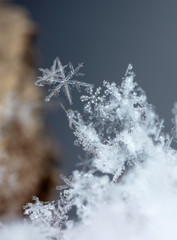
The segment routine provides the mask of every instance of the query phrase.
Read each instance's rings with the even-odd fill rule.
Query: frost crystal
[[[45,101],[50,101],[53,96],[55,96],[59,95],[61,89],[63,88],[64,91],[70,104],[72,104],[72,102],[69,85],[73,87],[75,86],[78,90],[82,87],[89,88],[93,86],[93,85],[83,82],[78,81],[73,79],[74,76],[81,76],[85,75],[83,73],[79,73],[80,69],[85,65],[82,63],[80,64],[74,69],[73,65],[70,63],[67,65],[63,66],[60,61],[59,58],[56,58],[51,68],[52,69],[38,69],[42,72],[42,76],[37,78],[39,79],[34,83],[38,86],[50,85],[54,85],[54,87],[48,91],[52,92],[45,98]],[[69,65],[69,72],[67,73],[65,69],[68,67]]]
[[[68,240],[95,240],[99,239],[106,240],[142,240],[146,240],[153,239],[164,240],[168,239],[172,240],[177,238],[176,222],[177,218],[177,151],[171,147],[171,142],[176,135],[177,123],[177,105],[173,108],[174,120],[173,118],[174,127],[171,135],[163,133],[163,120],[160,120],[154,110],[153,106],[148,103],[144,91],[140,88],[134,80],[135,75],[130,64],[120,86],[104,81],[102,88],[92,89],[87,90],[88,95],[81,96],[81,100],[85,103],[84,112],[82,115],[76,111],[64,109],[68,118],[70,127],[72,128],[77,139],[76,143],[81,146],[87,153],[87,158],[81,170],[75,170],[70,178],[62,177],[64,185],[58,187],[59,193],[59,200],[55,202],[42,203],[35,197],[36,204],[27,204],[25,213],[30,216],[33,224],[39,226],[42,232],[47,231],[46,235],[46,239]],[[44,84],[47,82],[58,82],[58,77],[60,80],[60,69],[57,59],[52,70],[52,77],[48,77],[50,70],[45,71],[43,78],[44,83],[38,79],[38,84]],[[75,212],[76,216],[74,220],[70,216],[70,212]]]

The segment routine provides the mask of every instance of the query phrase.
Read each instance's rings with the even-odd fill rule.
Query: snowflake
[[[80,87],[90,88],[94,85],[86,83],[71,79],[75,76],[81,76],[85,75],[83,73],[79,73],[80,69],[85,65],[82,63],[78,64],[78,66],[74,69],[73,65],[70,63],[67,65],[63,66],[61,62],[58,57],[54,60],[54,62],[51,68],[52,69],[38,69],[42,72],[42,76],[38,77],[38,78],[35,84],[38,86],[50,85],[54,85],[53,89],[49,89],[49,92],[51,92],[47,97],[46,95],[45,101],[50,101],[52,97],[56,96],[61,92],[59,91],[63,88],[64,91],[70,104],[72,104],[72,102],[69,85],[74,86],[80,91]],[[69,67],[69,71],[67,73],[65,69],[66,68]]]
[[[93,88],[91,88],[88,90],[88,94],[90,95],[85,95],[81,96],[81,100],[82,102],[86,102],[85,107],[85,111],[86,111],[90,113],[92,112],[93,105],[96,111],[98,107],[100,102],[104,99],[103,98],[99,96],[101,92],[101,87],[98,88],[97,88],[95,92],[93,92]]]

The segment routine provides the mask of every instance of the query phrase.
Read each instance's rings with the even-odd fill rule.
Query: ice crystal
[[[93,85],[83,82],[73,79],[74,76],[78,77],[79,76],[83,76],[84,74],[79,72],[80,70],[84,65],[83,63],[80,63],[75,69],[71,63],[67,65],[63,66],[59,58],[56,58],[53,63],[51,69],[44,69],[40,68],[39,70],[42,72],[42,76],[38,77],[38,79],[35,84],[38,86],[51,85],[55,86],[48,91],[52,92],[47,96],[46,95],[45,101],[50,101],[52,97],[59,95],[61,89],[63,89],[65,93],[70,104],[72,104],[72,100],[70,91],[70,87],[76,87],[80,91],[80,87],[89,88]],[[69,72],[66,72],[65,68],[69,67]]]
[[[80,96],[85,105],[83,115],[71,109],[67,110],[63,107],[69,121],[69,126],[73,129],[77,142],[87,153],[87,158],[81,170],[75,170],[69,178],[62,176],[65,185],[58,187],[59,193],[59,200],[55,202],[42,203],[35,197],[36,203],[27,205],[25,213],[30,216],[33,224],[41,227],[43,233],[47,229],[46,239],[71,240],[96,239],[109,240],[138,240],[142,239],[146,240],[153,239],[163,240],[170,239],[176,239],[177,233],[175,223],[177,220],[177,151],[172,148],[171,144],[176,135],[177,117],[177,110],[176,104],[173,110],[174,117],[173,119],[174,127],[171,135],[163,133],[163,128],[164,122],[157,116],[152,105],[148,103],[145,93],[137,84],[134,80],[135,76],[131,63],[128,67],[120,87],[115,83],[103,82],[103,87],[87,90],[88,95]],[[45,81],[56,81],[56,75],[60,73],[58,69],[58,63],[54,63],[53,72],[55,72],[52,80],[45,75]],[[70,218],[70,212],[76,210],[76,219]]]

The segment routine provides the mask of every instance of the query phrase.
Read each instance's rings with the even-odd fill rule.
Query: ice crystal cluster
[[[171,135],[163,132],[163,121],[158,118],[153,106],[148,103],[144,92],[134,80],[135,75],[130,64],[120,87],[115,83],[103,82],[103,86],[96,89],[91,85],[85,84],[86,92],[80,99],[84,104],[84,110],[82,114],[73,110],[65,110],[69,121],[69,125],[76,136],[76,144],[83,148],[87,157],[81,170],[75,170],[69,178],[61,176],[65,184],[58,187],[59,200],[51,202],[41,202],[37,197],[34,204],[29,203],[25,208],[25,214],[29,215],[33,228],[37,228],[41,235],[40,239],[71,240],[140,240],[176,240],[177,236],[177,151],[171,147],[171,143],[176,136],[177,112],[177,104],[173,110],[173,119],[174,127]],[[41,85],[57,81],[65,87],[70,83],[65,80],[58,79],[58,71],[54,62],[51,72],[46,72],[40,79]],[[75,218],[71,218],[71,212],[75,212]],[[70,103],[70,95],[66,94]]]

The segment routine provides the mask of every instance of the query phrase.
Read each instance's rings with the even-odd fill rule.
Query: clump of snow
[[[73,130],[76,137],[76,144],[81,146],[87,154],[87,158],[81,170],[75,170],[70,178],[62,177],[65,185],[58,187],[59,193],[59,201],[41,203],[36,197],[34,204],[29,203],[25,208],[25,214],[29,215],[32,225],[38,228],[43,235],[43,239],[71,240],[95,240],[99,239],[106,240],[150,240],[154,239],[159,240],[164,240],[168,239],[172,240],[177,238],[177,230],[176,226],[177,218],[177,150],[171,147],[171,143],[176,136],[177,122],[177,104],[173,110],[173,119],[174,127],[171,134],[167,134],[163,132],[163,122],[155,112],[153,106],[148,103],[145,93],[137,84],[134,80],[135,75],[130,64],[127,70],[121,86],[104,81],[103,86],[95,90],[91,87],[87,88],[87,95],[81,96],[81,100],[85,103],[84,111],[82,115],[76,111],[64,109],[69,121],[69,125]],[[48,72],[43,72],[46,78],[44,83],[56,82],[55,78],[59,73],[56,67],[59,62],[54,62],[50,80]],[[70,212],[76,210],[76,219],[70,218]]]
[[[4,226],[2,225],[0,229],[0,239],[5,240],[45,240],[46,238],[46,234],[42,232],[40,228],[37,228],[30,224],[24,223],[22,223],[18,222],[20,223],[10,224],[8,226]]]

